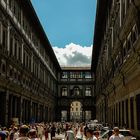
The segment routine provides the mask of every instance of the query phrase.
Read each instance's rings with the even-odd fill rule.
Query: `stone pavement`
[[[63,140],[65,139],[65,135],[63,134],[59,134],[61,135],[56,134],[55,136],[56,137],[52,139],[56,140],[59,139],[60,140],[64,139]],[[47,140],[51,140],[50,133],[49,134],[49,139]],[[86,140],[85,136],[84,138],[83,136],[83,140]],[[45,138],[44,136],[42,140],[45,140]]]
[[[60,139],[64,139],[65,137],[65,135],[63,134],[59,134],[61,135],[56,134],[55,137],[56,138]],[[49,138],[48,140],[52,140],[51,139],[50,133],[48,134]],[[42,140],[45,140],[45,136],[43,136]]]

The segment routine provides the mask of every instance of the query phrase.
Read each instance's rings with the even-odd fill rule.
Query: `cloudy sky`
[[[90,65],[91,61],[91,57],[93,40],[94,27],[96,8],[96,0],[32,0],[32,3],[34,7],[42,25],[53,48],[56,55],[60,64],[60,65],[71,66],[81,66]]]

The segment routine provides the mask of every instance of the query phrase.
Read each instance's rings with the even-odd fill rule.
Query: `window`
[[[28,53],[26,49],[24,49],[23,58],[23,64],[27,69],[31,70],[31,57],[29,51]],[[36,65],[34,63],[34,70],[37,70],[36,69]],[[35,73],[36,75],[36,71],[35,71]],[[38,66],[37,67],[38,69]]]
[[[2,73],[5,73],[6,71],[6,67],[5,63],[2,63],[1,70],[2,68]]]
[[[68,73],[66,72],[62,72],[62,78],[68,78]]]
[[[129,8],[131,1],[132,0],[126,0],[126,10]]]
[[[74,78],[74,73],[72,72],[70,72],[70,78]]]
[[[40,79],[43,83],[44,81],[44,69],[42,65],[40,65]]]
[[[17,56],[18,60],[22,61],[21,60],[21,53],[22,55],[21,50],[22,50],[20,46],[22,45],[19,45],[18,48],[18,58]]]
[[[18,46],[18,42],[15,38],[14,49],[14,55],[17,60],[17,52]]]
[[[85,78],[91,78],[91,73],[89,72],[85,72]]]
[[[11,77],[12,79],[13,75],[13,71],[12,67],[10,67],[9,72],[9,77]]]
[[[125,0],[122,0],[121,5],[122,3],[121,7],[122,11],[121,9],[121,16],[122,24],[124,22],[124,18],[126,13]]]
[[[127,39],[127,45],[126,43],[127,48],[127,52],[130,50],[131,46],[131,33],[130,33]]]
[[[83,78],[83,73],[79,71],[74,71],[76,72],[70,72],[70,78]]]
[[[12,11],[13,11],[14,1],[15,0],[9,0],[9,6],[11,10]]]
[[[14,71],[14,79],[17,80],[17,72],[15,68]]]
[[[134,44],[138,37],[138,30],[136,25],[135,24],[132,30],[131,36],[132,44]]]
[[[80,91],[79,88],[75,87],[77,88],[74,88],[73,92],[74,94],[72,95],[76,96],[79,96],[80,95]]]
[[[9,53],[11,57],[13,54],[13,37],[11,37],[10,40],[10,46]]]
[[[123,45],[123,57],[125,57],[127,53],[126,48],[126,40]]]
[[[17,78],[20,83],[21,77],[21,75],[18,71]]]
[[[67,89],[68,88],[64,87],[62,89],[62,96],[67,96]]]
[[[7,32],[6,27],[3,26],[2,37],[2,45],[5,49],[7,45]]]
[[[85,96],[91,96],[91,87],[90,89],[89,87],[85,89]]]

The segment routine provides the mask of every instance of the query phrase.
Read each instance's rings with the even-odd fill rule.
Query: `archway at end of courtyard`
[[[87,121],[91,120],[91,111],[84,110],[83,104],[79,101],[73,101],[70,105],[70,120],[73,121],[78,122],[79,120],[79,122],[83,121]]]
[[[83,113],[82,110],[82,106],[81,102],[77,101],[73,101],[70,105],[70,120],[73,121],[82,121],[83,114],[81,113]]]
[[[82,105],[82,102],[78,100],[74,100],[68,103],[69,105],[65,107],[63,107],[63,109],[61,111],[61,119],[62,123],[64,121],[65,123],[65,121],[80,122],[84,122],[82,121],[86,122],[90,121],[92,118],[92,109],[90,108],[85,107],[83,103]]]

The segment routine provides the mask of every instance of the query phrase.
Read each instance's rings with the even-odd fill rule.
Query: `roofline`
[[[72,71],[75,70],[82,71],[80,70],[85,71],[91,71],[91,67],[61,67],[63,72],[63,70],[69,70],[67,71],[72,70]]]
[[[36,30],[35,28],[36,32],[37,32],[39,33],[41,37],[40,37],[43,42],[44,46],[45,44],[45,49],[47,49],[48,52],[49,50],[48,55],[49,53],[51,57],[51,54],[54,58],[52,60],[55,64],[57,66],[58,70],[61,70],[60,64],[59,63],[54,52],[50,43],[46,34],[40,21],[32,4],[30,0],[22,0],[19,2],[24,3],[23,6],[25,9],[28,9],[29,7],[30,11],[31,12],[27,13],[31,15],[27,15],[31,18],[29,19],[35,21],[31,23],[34,25],[32,26],[36,26]],[[47,47],[48,45],[48,48],[46,48]]]
[[[95,26],[94,34],[93,43],[92,55],[91,66],[91,71],[92,69],[95,73],[96,71],[98,60],[99,54],[101,47],[101,40],[104,33],[103,31],[104,27],[105,20],[106,14],[107,2],[109,1],[105,0],[98,0],[97,3],[96,15]]]

